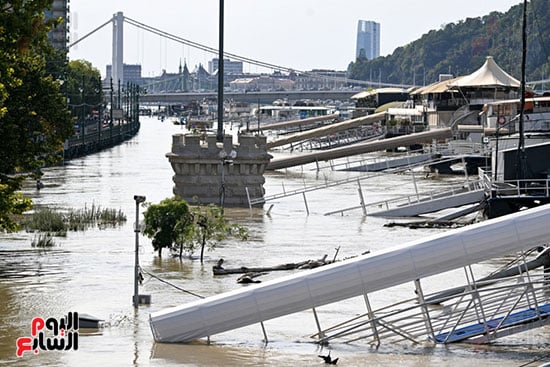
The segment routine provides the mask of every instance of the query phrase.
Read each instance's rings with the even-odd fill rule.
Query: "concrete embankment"
[[[96,130],[86,130],[84,134],[76,135],[68,140],[64,143],[63,158],[64,160],[68,160],[94,153],[117,145],[135,136],[139,130],[140,126],[139,120],[136,122],[126,123],[114,125],[106,128],[102,128],[101,131]]]

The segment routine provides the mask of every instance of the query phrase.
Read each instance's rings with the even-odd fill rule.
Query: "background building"
[[[380,56],[380,24],[373,21],[358,20],[357,36],[356,53],[356,58],[362,57],[371,60]]]
[[[122,80],[124,80],[124,83],[128,82],[136,84],[141,84],[142,80],[141,71],[141,65],[137,64],[123,64],[123,75]],[[110,65],[106,65],[106,77],[105,79],[108,84],[112,76],[112,65],[108,64]]]
[[[63,23],[54,28],[49,32],[48,37],[50,44],[57,49],[63,50],[67,48],[68,38],[68,4],[69,0],[54,0],[51,9],[45,11],[45,17],[48,19],[56,19],[60,17],[63,19]]]
[[[224,75],[229,74],[243,74],[243,63],[240,61],[232,61],[228,59],[224,59]],[[214,58],[208,62],[208,72],[213,75],[218,69],[219,60],[218,58]]]

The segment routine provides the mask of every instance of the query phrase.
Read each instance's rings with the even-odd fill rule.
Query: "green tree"
[[[2,195],[0,209],[0,230],[14,230],[18,228],[14,220],[14,216],[30,208],[31,203],[17,194],[26,175],[35,172],[44,166],[58,162],[61,158],[62,143],[73,133],[72,121],[66,107],[66,101],[60,87],[59,80],[46,72],[46,60],[55,54],[52,46],[48,44],[47,35],[50,29],[60,21],[54,19],[45,21],[44,10],[51,8],[52,0],[16,0],[12,1],[0,0],[0,158],[0,188]]]
[[[244,227],[234,223],[230,223],[223,215],[220,207],[213,205],[199,206],[192,209],[192,225],[188,236],[183,240],[183,245],[188,252],[193,253],[197,245],[201,247],[200,258],[201,264],[203,261],[205,248],[212,250],[224,240],[231,237],[243,240],[248,239],[248,232]]]
[[[222,213],[220,208],[214,205],[194,207],[190,209],[186,201],[178,197],[174,197],[163,200],[158,204],[149,204],[144,214],[145,222],[144,234],[152,239],[153,248],[161,254],[163,248],[179,250],[179,257],[181,258],[184,250],[192,254],[199,245],[201,249],[201,264],[203,261],[205,248],[212,250],[223,240],[229,237],[246,239],[248,235],[245,228],[237,224],[229,223]]]
[[[157,251],[161,258],[163,248],[172,249],[174,245],[179,244],[182,250],[184,239],[189,236],[192,220],[187,202],[177,197],[165,199],[158,204],[148,204],[144,216],[145,223],[144,234],[152,239],[152,244],[155,251]]]
[[[17,222],[13,220],[14,216],[20,215],[32,207],[31,199],[23,197],[21,193],[16,191],[20,188],[20,180],[16,179],[12,180],[0,179],[0,229],[7,231],[16,231],[19,227]]]
[[[103,100],[101,80],[100,72],[89,62],[84,60],[73,60],[68,63],[66,83],[66,91],[69,102],[70,109],[73,116],[78,116],[83,117],[92,114],[92,111],[98,107]]]

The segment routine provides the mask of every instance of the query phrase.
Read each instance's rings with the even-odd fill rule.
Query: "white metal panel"
[[[546,234],[547,234],[550,226],[550,223],[547,216],[545,212],[540,210],[535,211],[531,209],[531,214],[528,216],[521,216],[515,221],[517,230],[517,235],[521,243],[532,243],[537,242],[537,238]],[[550,236],[546,235],[547,240],[548,241],[544,243],[550,243]]]
[[[361,260],[358,264],[363,281],[365,291],[368,292],[382,289],[395,285],[394,279],[416,279],[417,273],[411,258],[408,248],[404,247],[393,251],[389,251],[378,255],[374,254],[369,258]],[[357,292],[355,295],[362,294]]]
[[[437,240],[437,248],[434,249],[433,241],[430,241],[418,244],[410,249],[416,270],[422,273],[426,272],[417,270],[419,269],[429,269],[435,274],[446,271],[446,270],[458,267],[462,260],[467,254],[462,242],[457,239],[458,233],[454,236],[441,238]]]
[[[502,217],[492,222],[490,233],[483,228],[478,226],[469,231],[462,234],[464,246],[472,262],[477,262],[494,257],[496,248],[500,252],[505,251],[509,252],[516,248],[519,240],[514,222],[505,221]]]
[[[357,289],[362,287],[362,279],[357,267],[350,266],[343,268],[336,267],[327,272],[323,272],[319,271],[309,275],[307,275],[305,279],[308,285],[310,291],[311,301],[313,305],[323,304],[327,304],[339,299],[346,298],[357,294]],[[332,292],[326,292],[327,288],[332,290]]]
[[[363,256],[248,287],[151,314],[150,321],[155,339],[160,342],[182,342],[218,333],[337,301],[451,270],[488,259],[546,243],[550,237],[550,204],[536,208],[450,231],[388,250]]]
[[[256,286],[254,296],[259,308],[264,316],[268,319],[280,316],[282,311],[284,316],[284,314],[295,312],[294,309],[306,309],[312,306],[309,295],[307,285],[303,280],[292,277],[287,279],[284,283],[275,282],[271,282],[271,286],[266,287],[260,286]]]

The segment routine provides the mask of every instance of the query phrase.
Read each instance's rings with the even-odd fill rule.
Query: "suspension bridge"
[[[126,16],[121,12],[117,12],[112,17],[72,43],[68,45],[69,49],[79,44],[105,27],[112,25],[112,66],[111,75],[115,85],[119,80],[124,84],[124,25],[126,24],[173,42],[218,56],[218,49],[191,40],[162,30]],[[295,75],[313,80],[322,80],[332,85],[347,86],[352,85],[364,87],[409,87],[403,85],[350,79],[346,77],[326,75],[310,71],[305,71],[290,67],[267,62],[229,52],[224,52],[224,58],[226,58],[262,68]],[[328,91],[301,91],[297,98],[314,98],[317,94],[329,98],[348,98],[355,92],[330,90]],[[176,75],[170,78],[144,85],[144,87],[154,91],[164,91],[163,87],[172,83],[181,83],[181,75]],[[180,93],[168,96],[155,93],[144,97],[143,102],[161,99],[165,102],[179,102],[187,96]],[[244,93],[239,93],[230,97],[235,98],[246,96]],[[255,103],[260,96],[252,94]],[[251,99],[249,94],[248,99]]]

